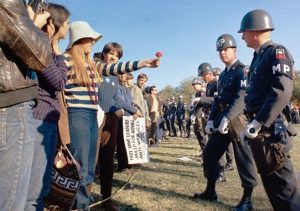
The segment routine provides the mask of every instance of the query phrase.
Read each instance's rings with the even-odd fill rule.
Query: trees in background
[[[195,92],[192,87],[192,81],[193,77],[189,77],[181,81],[179,86],[178,87],[174,87],[170,85],[168,85],[161,90],[159,94],[161,99],[161,100],[166,101],[164,100],[169,99],[174,96],[176,98],[176,102],[181,94],[182,95],[185,103],[188,104],[190,103],[190,99],[192,95],[193,96]]]

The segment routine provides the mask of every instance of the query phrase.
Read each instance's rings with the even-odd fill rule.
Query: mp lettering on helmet
[[[283,67],[282,66],[281,68],[281,64],[276,64],[278,65],[273,65],[272,67],[273,73],[275,76],[276,72],[280,72],[285,74],[291,71],[291,70],[290,66],[289,66],[285,64],[282,65]]]
[[[226,39],[223,38],[219,39],[218,46],[218,47],[222,47],[225,42],[225,40]]]
[[[276,49],[276,59],[285,59],[286,58],[285,55],[284,49]]]

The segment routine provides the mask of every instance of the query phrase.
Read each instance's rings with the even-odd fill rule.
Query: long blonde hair
[[[66,51],[66,53],[70,55],[71,59],[69,62],[71,69],[71,76],[70,80],[74,83],[81,85],[86,85],[84,86],[92,85],[93,82],[98,83],[102,81],[102,80],[98,72],[95,64],[90,54],[84,54],[84,52],[80,44],[74,44],[71,48]],[[92,72],[89,75],[88,70]]]

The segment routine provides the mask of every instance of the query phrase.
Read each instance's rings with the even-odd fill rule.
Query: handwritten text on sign
[[[145,122],[145,118],[137,118],[136,120],[131,116],[123,116],[123,132],[124,140],[128,158],[128,162],[129,164],[133,164],[144,163],[149,162],[149,157],[147,140],[146,133]]]

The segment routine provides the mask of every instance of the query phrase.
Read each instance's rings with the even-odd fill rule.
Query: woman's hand
[[[46,11],[43,12],[38,14],[34,12],[31,6],[27,6],[27,10],[30,18],[32,20],[36,27],[40,28],[40,29],[47,23],[47,19],[50,17],[50,13]]]
[[[156,59],[151,59],[143,60],[139,62],[139,67],[142,68],[146,67],[151,68],[156,68],[160,66],[160,59],[158,58],[154,58]]]

